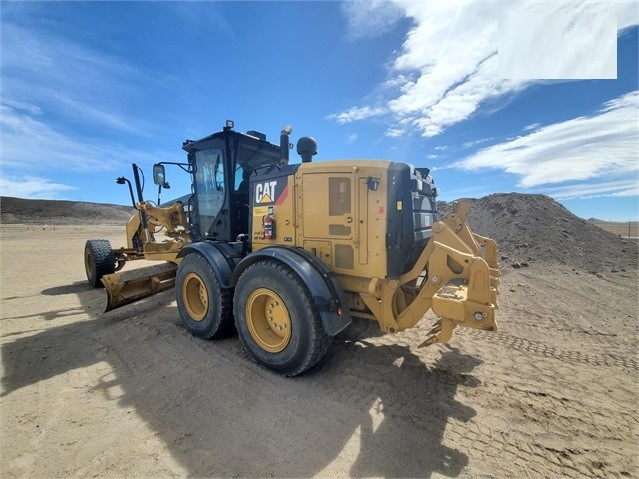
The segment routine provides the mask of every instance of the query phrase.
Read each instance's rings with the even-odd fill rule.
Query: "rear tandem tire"
[[[116,266],[115,255],[108,240],[98,239],[96,240],[88,240],[85,244],[84,256],[85,270],[89,284],[93,287],[104,287],[100,279],[105,275],[115,273]]]
[[[325,333],[318,309],[307,287],[299,276],[289,266],[274,260],[265,260],[248,267],[238,280],[234,296],[234,314],[237,331],[246,350],[259,364],[277,373],[288,376],[296,376],[313,367],[325,354],[333,338]]]
[[[177,305],[180,316],[186,329],[196,336],[205,339],[221,338],[233,332],[234,326],[232,312],[232,291],[221,287],[214,271],[204,256],[197,253],[190,253],[182,260],[177,269],[175,287]]]

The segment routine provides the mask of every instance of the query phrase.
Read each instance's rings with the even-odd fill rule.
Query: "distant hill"
[[[94,224],[124,224],[135,211],[132,207],[119,205],[72,201],[54,200],[24,199],[2,196],[0,200],[0,224],[44,224],[71,225]]]
[[[619,236],[635,238],[639,237],[639,222],[635,221],[623,222],[618,222],[606,221],[595,218],[591,218],[587,221],[607,231]]]

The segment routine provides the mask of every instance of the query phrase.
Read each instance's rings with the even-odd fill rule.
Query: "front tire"
[[[275,372],[288,376],[296,376],[306,371],[316,364],[325,354],[332,340],[324,330],[318,309],[302,279],[289,266],[274,260],[265,260],[250,266],[240,277],[235,288],[234,303],[234,312],[236,328],[246,351],[261,365]]]
[[[194,335],[204,339],[219,338],[227,335],[233,331],[233,322],[231,306],[232,295],[230,290],[221,287],[216,275],[208,261],[201,254],[193,253],[186,256],[179,265],[176,274],[175,290],[178,310],[184,326]]]
[[[95,240],[88,240],[85,244],[84,256],[85,270],[88,282],[93,287],[104,287],[100,279],[105,275],[114,273],[116,269],[115,255],[108,240],[99,239]]]

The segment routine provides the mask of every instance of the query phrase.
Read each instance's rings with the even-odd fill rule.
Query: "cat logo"
[[[255,204],[261,204],[272,203],[274,202],[273,198],[275,195],[275,190],[277,185],[277,181],[271,181],[269,182],[257,183],[255,189]]]

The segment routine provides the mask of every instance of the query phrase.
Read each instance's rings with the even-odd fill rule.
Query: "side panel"
[[[301,227],[301,234],[306,239],[316,239],[335,238],[339,240],[354,240],[357,232],[354,222],[353,199],[354,199],[353,174],[334,172],[333,174],[327,175],[323,173],[306,173],[302,175],[302,207],[298,213],[298,222]]]
[[[388,162],[350,161],[310,163],[301,165],[296,176],[296,184],[299,190],[297,211],[298,235],[298,244],[314,254],[338,274],[370,278],[386,276],[386,229],[387,203],[385,182]]]

